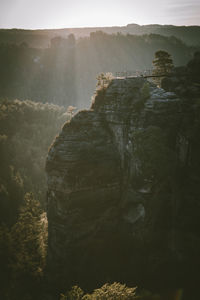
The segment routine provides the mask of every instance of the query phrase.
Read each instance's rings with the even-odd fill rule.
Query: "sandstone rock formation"
[[[146,285],[181,286],[186,282],[191,285],[200,264],[199,253],[200,249],[199,218],[200,206],[199,202],[200,164],[199,154],[200,105],[181,100],[172,92],[166,92],[149,83],[149,94],[144,93],[144,87],[148,84],[144,78],[112,79],[110,84],[97,91],[90,109],[78,112],[63,128],[61,134],[56,138],[49,151],[46,166],[48,182],[47,202],[49,227],[48,266],[53,280],[62,286],[77,284],[84,288],[95,288],[106,282],[118,281],[133,285],[140,284]]]

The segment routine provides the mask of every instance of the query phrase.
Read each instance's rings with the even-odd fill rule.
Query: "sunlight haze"
[[[117,26],[123,26],[131,23],[144,24],[162,24],[185,25],[200,25],[200,4],[199,0],[192,0],[189,2],[185,0],[178,0],[174,1],[170,0],[165,0],[161,1],[155,0],[150,1],[144,0],[104,0],[100,1],[94,0],[87,0],[83,1],[77,0],[72,1],[66,0],[60,0],[56,1],[52,0],[0,0],[0,28],[25,28],[29,29],[50,28],[84,27]]]

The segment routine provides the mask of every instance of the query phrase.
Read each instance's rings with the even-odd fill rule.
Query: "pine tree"
[[[153,61],[153,65],[154,67],[152,75],[157,76],[153,80],[156,84],[160,86],[162,79],[169,74],[170,74],[174,66],[173,63],[173,61],[170,54],[167,52],[163,50],[160,50],[155,53],[155,58]]]
[[[11,232],[12,238],[13,249],[15,249],[14,258],[15,259],[13,267],[19,271],[20,270],[21,272],[33,275],[38,275],[42,270],[44,262],[45,254],[45,244],[44,240],[47,238],[45,236],[46,232],[42,225],[43,217],[39,202],[35,200],[32,193],[27,193],[25,196],[25,204],[22,208],[17,223],[13,227]]]
[[[45,264],[46,250],[47,228],[47,223],[45,220],[45,216],[40,207],[39,202],[35,200],[32,193],[27,193],[25,196],[25,203],[21,210],[18,220],[11,230],[10,237],[11,235],[11,247],[12,251],[10,259],[10,265],[12,276],[12,288],[10,291],[11,299],[15,294],[16,299],[28,299],[29,295],[37,294],[39,291],[34,287],[38,286],[41,281],[43,273],[43,269]]]

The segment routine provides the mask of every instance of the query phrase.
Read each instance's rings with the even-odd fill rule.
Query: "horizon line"
[[[129,23],[125,25],[115,25],[93,26],[88,26],[70,27],[63,27],[51,28],[53,27],[45,28],[28,28],[18,27],[14,27],[8,28],[10,27],[4,28],[0,28],[0,30],[57,30],[74,29],[80,29],[105,28],[110,28],[117,27],[121,28],[126,27],[133,25],[141,26],[164,26],[181,27],[200,27],[200,25],[195,24],[191,25],[183,25],[165,24],[153,23],[143,24],[133,23]]]

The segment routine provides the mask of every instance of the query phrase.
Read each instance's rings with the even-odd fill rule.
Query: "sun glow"
[[[83,1],[77,0],[72,1],[66,0],[61,0],[57,1],[47,0],[39,1],[41,0],[20,0],[10,1],[2,0],[0,3],[0,28],[28,28],[32,29],[41,28],[57,28],[76,27],[123,26],[129,23],[146,24],[168,24],[183,25],[200,24],[199,13],[200,15],[200,4],[198,0],[191,0],[189,4],[187,0],[178,0],[174,1],[170,0],[162,0],[164,1],[154,0],[150,1],[144,0],[109,0],[111,1],[103,0],[99,1],[95,0],[87,0]]]

